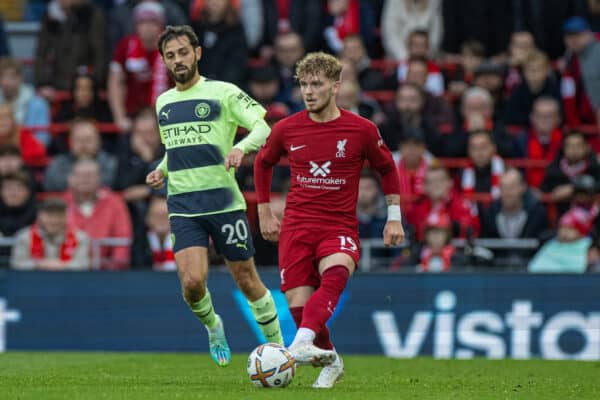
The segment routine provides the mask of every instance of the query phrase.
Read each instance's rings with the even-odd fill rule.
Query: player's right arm
[[[147,175],[146,179],[146,183],[154,189],[158,189],[162,188],[164,184],[164,180],[168,174],[167,164],[168,160],[168,153],[165,152],[164,156],[160,163],[157,165],[156,169],[152,171]]]
[[[277,241],[279,236],[280,226],[280,221],[274,215],[270,206],[270,191],[272,179],[272,169],[279,161],[285,150],[281,126],[278,122],[273,128],[264,145],[259,151],[256,157],[254,165],[254,180],[258,203],[258,213],[260,229],[262,235],[266,240],[273,241]]]

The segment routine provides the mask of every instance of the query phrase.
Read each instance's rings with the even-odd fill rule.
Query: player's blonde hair
[[[339,60],[335,57],[329,54],[322,52],[314,52],[308,54],[296,64],[296,73],[295,78],[298,80],[311,75],[317,75],[321,72],[323,72],[327,78],[338,82],[341,78],[342,65]]]

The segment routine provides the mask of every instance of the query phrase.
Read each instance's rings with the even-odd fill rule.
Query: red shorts
[[[344,253],[350,256],[357,266],[360,259],[360,244],[357,231],[346,228],[324,229],[305,229],[282,230],[279,237],[279,263],[282,292],[301,286],[307,286],[318,287],[320,283],[320,276],[318,270],[319,261],[325,257],[337,253]]]

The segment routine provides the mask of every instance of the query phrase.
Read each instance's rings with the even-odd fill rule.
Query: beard
[[[189,82],[193,79],[196,74],[197,70],[197,64],[198,62],[196,58],[194,58],[194,61],[190,67],[184,66],[186,68],[185,72],[183,71],[176,72],[173,70],[168,69],[168,73],[172,80],[180,84],[185,84]]]

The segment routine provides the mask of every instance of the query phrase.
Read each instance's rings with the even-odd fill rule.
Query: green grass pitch
[[[333,390],[317,390],[309,388],[319,371],[310,367],[299,368],[292,384],[286,389],[256,389],[250,382],[245,372],[246,355],[236,354],[231,366],[222,369],[214,365],[207,354],[139,353],[100,353],[8,352],[0,354],[0,399],[73,400],[98,399],[213,399],[218,400],[239,399],[274,399],[283,400],[342,399],[347,400],[396,399],[600,399],[600,362],[485,360],[435,360],[427,358],[401,360],[372,356],[345,356],[346,376]]]

